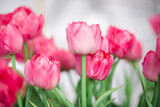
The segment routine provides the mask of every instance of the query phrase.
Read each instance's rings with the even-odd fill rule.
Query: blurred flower
[[[156,82],[158,78],[158,73],[160,73],[160,58],[158,58],[157,53],[153,51],[149,51],[146,55],[142,64],[143,68],[143,73],[144,75],[148,80]]]
[[[69,24],[66,30],[67,34],[67,40],[69,49],[72,53],[77,54],[93,54],[97,51],[100,46],[101,42],[101,32],[100,28],[98,24],[89,26],[84,22],[74,22],[71,24]]]
[[[153,14],[150,18],[150,23],[154,31],[157,35],[157,36],[160,35],[160,14],[155,14],[154,16]]]
[[[21,50],[23,44],[23,40],[21,35],[20,33],[15,26],[7,24],[9,25],[5,26],[1,26],[0,29],[0,54],[1,56],[10,54],[14,54]]]
[[[4,68],[6,69],[0,70],[0,107],[9,107],[13,106],[13,105],[15,102],[17,98],[17,95],[18,91],[22,89],[24,83],[24,79],[16,72],[11,68],[9,67]]]
[[[11,21],[12,13],[9,13],[7,14],[0,14],[0,26],[5,25],[5,26],[9,23],[10,19]]]
[[[2,57],[0,57],[0,70],[6,69],[7,66],[8,68],[8,64],[10,60],[11,59],[5,59]]]
[[[14,24],[21,33],[24,40],[25,41],[30,40],[28,39],[33,39],[35,37],[40,35],[42,31],[42,28],[44,23],[44,19],[43,15],[38,16],[33,12],[32,11],[30,8],[24,7],[20,7],[16,9],[13,13],[12,17],[10,21],[11,24]]]
[[[59,51],[58,58],[57,59],[59,60],[61,65],[61,69],[62,71],[66,70],[75,69],[75,62],[76,64],[75,56],[69,51],[62,49]]]
[[[33,40],[33,53],[36,54],[44,54],[49,57],[50,56],[54,56],[52,57],[57,58],[58,54],[59,54],[59,50],[56,46],[53,41],[53,38],[47,39],[49,38],[46,38],[42,35],[34,39]]]
[[[59,61],[55,60],[52,56],[48,57],[42,54],[43,55],[37,54],[39,55],[35,55],[32,59],[33,60],[28,60],[25,65],[25,68],[24,73],[25,79],[27,82],[29,84],[35,86],[33,85],[49,90],[54,88],[58,85],[60,78],[60,65]]]
[[[142,56],[142,47],[140,42],[136,40],[136,41],[133,46],[130,52],[128,53],[126,58],[129,60],[135,61],[136,60],[140,60]]]
[[[156,48],[157,55],[159,56],[160,59],[160,34],[157,39]]]
[[[129,53],[135,42],[135,36],[126,30],[122,30],[115,27],[110,26],[107,33],[106,38],[108,39],[109,45],[109,53],[114,55],[120,58],[125,58],[128,53]]]
[[[86,77],[88,78],[92,78],[96,80],[103,80],[107,77],[112,66],[114,60],[112,56],[109,55],[111,54],[106,53],[102,50],[98,50],[95,54],[91,55],[92,54],[88,54],[86,58]],[[76,69],[78,74],[81,75],[81,56],[79,53],[76,57]]]

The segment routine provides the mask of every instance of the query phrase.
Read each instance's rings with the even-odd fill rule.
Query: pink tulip
[[[150,23],[154,31],[157,35],[157,36],[160,35],[160,14],[155,14],[154,16],[153,14],[150,18]]]
[[[0,70],[6,69],[8,66],[8,62],[9,64],[10,59],[5,59],[2,57],[0,57]]]
[[[57,59],[59,60],[61,65],[61,69],[62,71],[66,70],[75,69],[75,64],[76,62],[75,57],[70,51],[64,50],[63,49],[59,51],[59,54]]]
[[[126,30],[122,30],[115,27],[110,26],[107,33],[106,38],[108,39],[109,45],[109,53],[114,55],[120,58],[125,58],[128,53],[129,53],[133,46],[135,42],[135,36]]]
[[[1,26],[0,31],[0,53],[1,57],[3,55],[14,54],[21,50],[23,44],[23,40],[21,35],[20,33],[15,26],[7,24],[9,25],[5,26]]]
[[[156,48],[157,55],[159,56],[160,59],[160,34],[157,39]]]
[[[97,51],[100,46],[101,42],[101,33],[100,28],[98,24],[96,25],[92,24],[94,25],[89,26],[84,22],[74,22],[71,24],[69,24],[66,30],[67,34],[67,40],[69,49],[72,53],[77,54],[93,54]]]
[[[142,62],[143,69],[143,73],[144,75],[148,80],[156,82],[158,78],[158,71],[160,74],[160,57],[159,59],[156,53],[157,52],[151,51],[149,51],[145,57],[143,63]]]
[[[54,43],[53,38],[47,39],[49,38],[46,38],[42,35],[34,39],[33,40],[33,50],[34,54],[44,54],[49,57],[50,56],[54,56],[52,57],[57,58],[58,54],[59,54],[59,50]]]
[[[140,42],[136,40],[136,41],[130,52],[128,53],[126,58],[129,60],[140,60],[142,56],[142,47]]]
[[[16,72],[11,68],[9,67],[4,68],[6,69],[0,70],[0,107],[12,107],[14,103],[15,103],[17,98],[17,94],[19,90],[22,90],[24,83],[24,79]]]
[[[110,54],[106,53],[102,50],[98,50],[95,54],[91,55],[92,54],[88,54],[86,58],[86,77],[88,78],[92,78],[96,80],[104,80],[108,75],[114,60],[113,59],[112,55],[111,57]],[[81,75],[81,56],[79,53],[76,57],[76,69],[78,74]]]
[[[0,14],[0,26],[5,25],[5,26],[9,23],[10,19],[11,21],[12,13],[9,13],[7,14]]]
[[[55,88],[59,82],[60,78],[60,65],[59,61],[55,60],[52,56],[48,57],[44,56],[46,55],[37,54],[39,55],[35,55],[32,59],[33,60],[28,60],[25,65],[24,76],[25,76],[25,80],[26,80],[28,84],[35,86],[41,87],[41,88],[49,90]]]
[[[38,16],[33,12],[32,11],[30,8],[24,7],[20,7],[16,9],[13,13],[13,15],[10,21],[10,23],[14,24],[18,29],[21,33],[24,40],[25,41],[30,40],[28,39],[33,39],[35,37],[40,35],[42,31],[42,28],[44,23],[44,19],[43,15]]]
[[[108,52],[109,44],[107,39],[103,37],[101,37],[101,44],[99,49],[100,49],[106,52],[107,54]]]

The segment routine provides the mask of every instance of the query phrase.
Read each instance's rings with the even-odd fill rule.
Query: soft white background
[[[45,18],[45,25],[43,30],[44,34],[48,37],[53,37],[56,44],[61,48],[67,48],[66,34],[65,30],[67,26],[67,24],[73,21],[85,21],[89,24],[100,24],[103,36],[105,36],[107,28],[111,25],[116,26],[120,28],[129,30],[131,33],[135,34],[136,38],[141,41],[143,48],[143,57],[139,64],[141,70],[141,64],[146,53],[150,50],[155,50],[156,40],[156,36],[152,30],[148,21],[150,15],[160,12],[160,0],[0,0],[0,14],[3,13],[11,12],[19,6],[25,5],[29,7],[38,14],[44,14]],[[127,62],[122,60],[117,66],[113,80],[113,86],[111,87],[116,87],[124,84],[124,74],[131,75],[133,78],[133,84],[135,84],[134,91],[132,96],[131,107],[137,106],[138,96],[142,93],[142,89],[138,79],[136,73],[130,71],[130,66]],[[60,85],[63,91],[72,102],[74,102],[76,94],[69,83],[68,77],[67,73],[61,73],[61,80]],[[120,90],[114,93],[112,97],[116,97],[115,102],[122,104],[124,99],[123,96],[125,85]],[[76,71],[71,71],[71,76],[74,81],[75,87],[79,77],[75,72]],[[23,66],[18,68],[23,71]]]

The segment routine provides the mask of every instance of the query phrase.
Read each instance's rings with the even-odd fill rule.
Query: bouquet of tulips
[[[42,32],[44,21],[44,15],[37,16],[30,8],[24,7],[19,7],[11,13],[4,14],[0,14],[0,107],[41,107],[106,107],[129,107],[131,101],[132,103],[131,97],[133,90],[132,82],[132,77],[125,77],[125,84],[120,84],[117,86],[112,88],[112,82],[115,69],[120,60],[125,60],[131,64],[134,72],[138,73],[138,79],[140,80],[143,91],[139,99],[138,107],[160,107],[160,36],[158,36],[156,46],[156,51],[149,51],[145,57],[142,64],[143,70],[143,75],[136,63],[142,56],[142,48],[141,44],[132,33],[126,30],[123,30],[113,26],[108,27],[106,36],[102,36],[100,26],[97,24],[87,25],[86,22],[73,22],[66,27],[66,35],[69,51],[64,49],[59,49],[54,43],[53,38],[47,39]],[[77,96],[76,101],[71,103],[72,102],[66,98],[61,89],[66,87],[59,87],[60,75],[60,71],[70,71],[71,68],[80,75],[80,79],[75,89]],[[118,104],[114,103],[115,98],[111,98],[111,94],[116,91],[121,87],[125,87],[125,95],[126,99],[123,104]],[[150,22],[157,35],[160,35],[160,16],[156,15],[151,17]],[[16,61],[25,64],[24,71],[20,71],[16,69]],[[8,66],[11,59],[12,67]],[[74,81],[70,78],[72,83]]]

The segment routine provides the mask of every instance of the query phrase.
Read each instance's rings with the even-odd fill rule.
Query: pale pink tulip
[[[156,48],[156,52],[160,59],[160,34],[157,39]]]
[[[86,58],[86,77],[88,78],[92,78],[96,80],[103,80],[107,77],[112,66],[114,60],[112,56],[110,54],[106,53],[102,50],[98,50],[95,54],[91,55],[92,54],[88,54]],[[78,74],[81,75],[81,56],[79,53],[76,57],[76,69]]]
[[[42,31],[42,28],[44,23],[44,19],[43,15],[38,16],[33,12],[32,11],[30,8],[24,7],[20,7],[18,8],[14,11],[11,19],[9,23],[14,24],[21,33],[24,40],[25,41],[30,40],[28,39],[33,39],[35,37],[40,35]]]
[[[107,39],[103,37],[101,37],[101,44],[99,49],[100,49],[106,52],[107,54],[108,52],[109,44]]]
[[[108,39],[109,45],[109,53],[114,55],[120,58],[125,58],[126,56],[131,50],[135,42],[135,36],[126,30],[122,30],[118,28],[110,26],[107,33],[106,38]]]
[[[7,24],[9,25],[5,26],[1,26],[0,29],[0,54],[1,56],[10,54],[14,54],[21,50],[23,43],[23,39],[20,33],[15,26]]]
[[[158,71],[160,75],[160,58],[158,58],[157,53],[153,51],[149,51],[146,55],[142,64],[143,68],[143,73],[144,75],[148,80],[156,82],[158,78]]]
[[[94,25],[89,26],[84,22],[74,22],[71,24],[69,24],[66,30],[67,34],[67,40],[69,49],[72,53],[77,54],[93,54],[97,51],[100,46],[101,42],[101,32],[100,28],[98,24],[96,25],[92,24]]]
[[[44,89],[50,90],[54,88],[58,85],[60,78],[60,65],[59,61],[55,60],[52,56],[48,57],[42,54],[43,55],[40,54],[36,55],[31,59],[33,60],[28,60],[25,65],[25,68],[24,73],[25,79],[27,82],[27,83],[31,85],[40,87]]]

